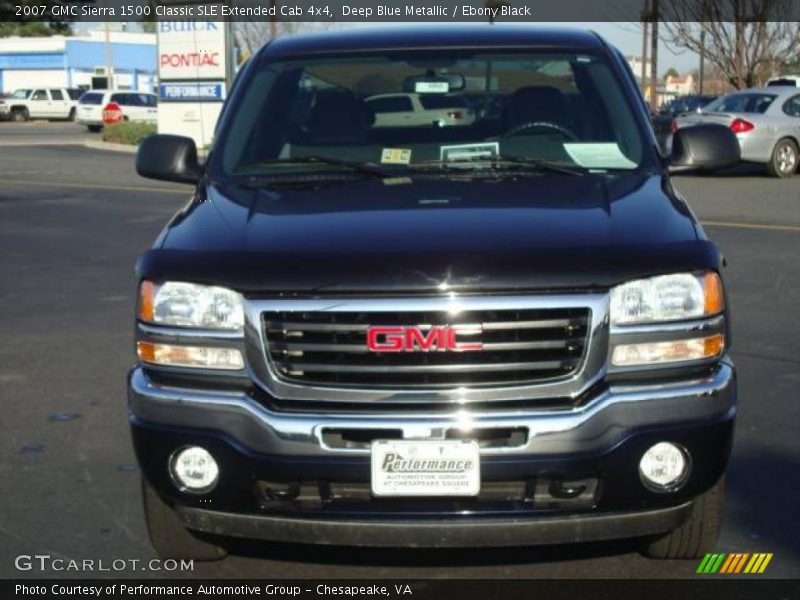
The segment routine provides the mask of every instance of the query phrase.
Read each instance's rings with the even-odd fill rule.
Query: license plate
[[[470,440],[377,440],[372,443],[371,454],[372,494],[376,496],[476,496],[480,489],[480,456],[477,442]]]

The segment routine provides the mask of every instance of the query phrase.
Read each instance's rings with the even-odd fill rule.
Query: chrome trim
[[[526,427],[529,433],[527,444],[511,448],[483,448],[481,455],[546,454],[573,454],[607,449],[640,428],[698,423],[734,415],[736,410],[736,385],[734,367],[725,358],[712,374],[685,381],[666,383],[616,383],[583,405],[570,410],[514,411],[471,411],[464,407],[445,414],[408,413],[348,414],[322,411],[318,414],[273,412],[243,392],[210,391],[161,386],[150,381],[140,367],[134,368],[129,375],[129,410],[134,419],[167,426],[213,430],[229,436],[255,452],[284,455],[322,455],[367,454],[369,450],[325,447],[322,442],[322,429],[401,429],[405,438],[437,438],[447,429]]]
[[[724,326],[724,316],[721,314],[708,318],[695,320],[674,322],[665,322],[654,324],[632,325],[612,325],[610,328],[610,335],[617,336],[643,334],[667,334],[676,333],[688,335],[699,333],[720,331]]]
[[[607,293],[578,294],[479,296],[453,294],[431,297],[386,298],[270,299],[259,300],[245,299],[245,336],[246,358],[255,376],[256,383],[272,396],[281,400],[300,400],[322,402],[414,403],[449,402],[459,406],[475,402],[554,398],[575,399],[605,375],[607,354],[609,298]],[[407,389],[306,385],[282,379],[275,371],[268,356],[262,324],[262,312],[390,312],[487,310],[564,309],[569,308],[590,309],[584,355],[577,369],[568,376],[521,385]]]
[[[137,321],[136,326],[137,340],[168,343],[188,342],[195,344],[200,343],[216,344],[220,342],[235,341],[240,341],[244,339],[244,333],[240,330],[230,330],[185,328],[157,325]]]

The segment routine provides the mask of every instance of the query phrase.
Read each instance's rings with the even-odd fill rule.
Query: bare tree
[[[787,55],[795,55],[800,49],[800,26],[793,12],[792,0],[675,0],[664,5],[661,17],[667,31],[668,44],[704,54],[706,60],[718,68],[723,77],[735,88],[740,89],[756,85],[768,77]]]
[[[291,22],[259,21],[245,21],[236,23],[236,37],[243,51],[250,55],[254,54],[259,48],[268,42],[273,38],[273,31],[275,37],[292,34],[296,32],[297,26],[302,24]]]
[[[299,22],[274,20],[276,21],[253,21],[236,23],[236,37],[243,54],[250,56],[256,52],[265,44],[275,38],[298,33],[327,30],[333,25],[325,22]]]

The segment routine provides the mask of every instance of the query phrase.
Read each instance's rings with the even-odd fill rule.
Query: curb
[[[138,146],[130,145],[91,140],[85,140],[83,143],[84,146],[91,149],[134,154],[137,152]]]
[[[132,154],[136,154],[139,145],[134,146],[134,145],[114,143],[93,140],[87,139],[82,142],[82,145],[90,149],[123,153]],[[198,158],[201,159],[205,158],[207,153],[203,149],[198,149]]]

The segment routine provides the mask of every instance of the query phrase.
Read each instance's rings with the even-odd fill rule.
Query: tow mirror
[[[740,160],[740,147],[737,137],[730,128],[717,124],[702,124],[678,129],[673,135],[669,167],[670,173],[678,173],[696,170],[715,169],[736,165]]]
[[[144,138],[139,145],[136,158],[136,169],[139,175],[153,179],[183,183],[193,184],[198,182],[202,175],[203,170],[198,161],[197,150],[194,140],[190,138],[176,135],[156,134]]]

